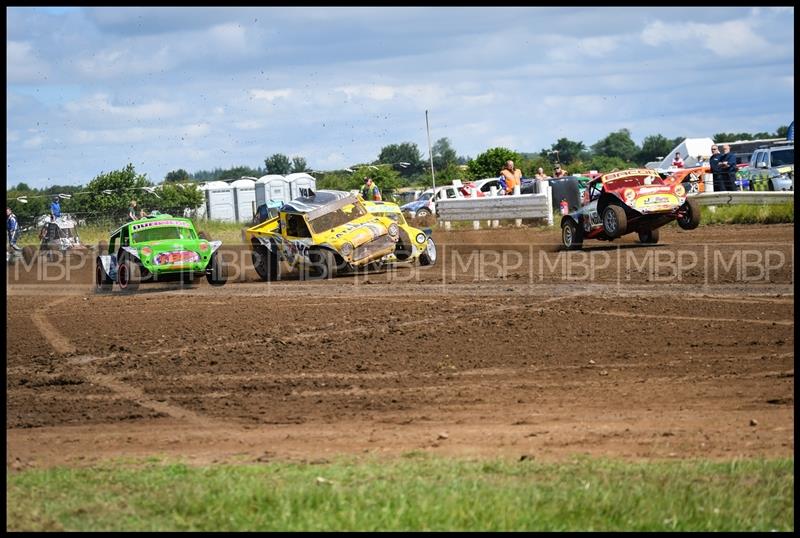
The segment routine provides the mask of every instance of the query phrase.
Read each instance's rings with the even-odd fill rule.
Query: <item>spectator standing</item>
[[[131,200],[130,205],[128,211],[128,219],[131,220],[137,220],[137,204],[135,200]]]
[[[18,251],[22,249],[17,246],[17,238],[19,234],[19,227],[17,219],[11,208],[7,207],[7,233],[8,241],[11,247]]]
[[[366,177],[364,181],[364,185],[361,190],[361,195],[364,200],[369,201],[381,201],[382,199],[381,193],[377,185],[373,181],[371,177]]]
[[[534,176],[536,180],[543,180],[550,179],[550,176],[545,173],[542,167],[537,168],[537,172]]]
[[[733,191],[737,190],[736,185],[736,175],[737,169],[736,162],[736,158],[734,154],[730,153],[730,148],[729,144],[723,144],[722,149],[722,153],[720,160],[724,190]]]
[[[676,152],[674,158],[672,162],[672,166],[675,167],[680,168],[684,168],[684,161],[681,156],[680,152]]]
[[[725,186],[723,176],[723,171],[720,165],[720,161],[722,156],[719,151],[718,147],[715,143],[711,148],[711,155],[709,162],[713,178],[713,185],[714,191],[721,191],[725,190]]]
[[[507,160],[505,167],[500,171],[506,183],[506,194],[513,194],[516,186],[521,186],[522,170],[515,168],[513,160]]]
[[[60,201],[58,196],[54,196],[51,202],[50,209],[51,216],[53,220],[59,218],[61,215]]]
[[[562,178],[567,176],[568,172],[564,169],[562,169],[560,164],[556,164],[555,166],[554,175],[555,178]]]

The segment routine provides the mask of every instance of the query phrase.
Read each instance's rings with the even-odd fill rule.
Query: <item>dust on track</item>
[[[8,272],[7,461],[19,466],[83,465],[121,456],[160,456],[201,463],[267,461],[273,459],[323,461],[341,454],[394,456],[416,451],[456,456],[530,456],[551,461],[586,454],[639,459],[786,456],[793,454],[794,353],[793,226],[704,226],[691,233],[665,227],[658,247],[642,247],[625,238],[619,247],[587,243],[586,252],[560,253],[557,232],[526,229],[436,232],[441,257],[436,266],[338,278],[328,282],[258,282],[242,248],[228,247],[228,256],[243,267],[225,287],[144,285],[138,295],[96,295],[90,291],[93,261],[89,255],[66,261],[62,268],[34,266]]]

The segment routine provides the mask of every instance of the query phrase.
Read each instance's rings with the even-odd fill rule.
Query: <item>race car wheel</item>
[[[215,252],[212,256],[206,270],[206,277],[209,284],[213,286],[219,286],[224,285],[227,281],[227,267],[220,258],[219,254]]]
[[[334,254],[330,250],[324,249],[316,249],[309,251],[308,256],[310,263],[301,268],[301,278],[304,280],[329,279],[334,277],[336,272],[336,262]]]
[[[95,284],[95,288],[96,292],[101,293],[107,293],[112,291],[113,284],[113,280],[109,278],[106,272],[103,267],[102,263],[98,260],[96,263]]]
[[[562,243],[566,250],[576,250],[582,248],[583,236],[582,228],[581,230],[574,221],[570,219],[565,222],[562,226]]]
[[[699,203],[694,199],[688,198],[682,208],[683,212],[683,216],[678,218],[677,222],[680,227],[685,230],[693,230],[699,226],[701,215]]]
[[[22,256],[23,260],[27,263],[31,263],[34,258],[36,254],[35,248],[29,245],[22,248]]]
[[[252,252],[252,261],[257,274],[262,281],[270,281],[277,280],[278,274],[278,269],[279,261],[277,255],[272,252],[269,248],[263,245],[257,245]]]
[[[421,253],[419,257],[419,261],[421,266],[427,266],[434,265],[436,261],[437,256],[436,245],[432,237],[428,237],[426,245],[425,251]]]
[[[625,233],[627,226],[627,219],[625,211],[622,207],[615,205],[610,205],[603,211],[603,224],[604,230],[607,236],[612,239],[619,237]]]
[[[431,211],[430,210],[426,208],[421,208],[423,209],[418,210],[416,214],[416,218],[423,218],[427,217],[431,215]]]
[[[640,243],[647,244],[654,244],[658,243],[659,239],[659,229],[654,229],[650,230],[646,230],[640,231],[638,233]]]
[[[141,279],[141,271],[138,262],[132,260],[126,257],[121,260],[117,269],[117,283],[120,291],[127,292],[132,292],[137,290]]]

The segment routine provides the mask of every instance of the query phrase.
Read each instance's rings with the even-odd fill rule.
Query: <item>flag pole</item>
[[[426,119],[426,126],[428,142],[429,150],[430,164],[431,166],[432,184],[434,192],[434,197],[431,199],[435,199],[436,186],[435,179],[435,174],[433,164],[433,158],[432,154],[430,134],[428,118],[428,112],[426,109],[425,113]]]

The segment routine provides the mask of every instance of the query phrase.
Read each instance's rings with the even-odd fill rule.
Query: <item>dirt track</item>
[[[643,248],[628,237],[614,244],[586,242],[587,252],[559,253],[557,232],[529,229],[436,233],[441,258],[432,268],[402,268],[386,273],[344,277],[324,282],[258,282],[249,267],[220,289],[203,282],[186,289],[160,283],[131,296],[93,294],[91,258],[73,260],[69,272],[43,275],[41,266],[8,272],[7,463],[13,467],[87,464],[108,458],[154,455],[197,462],[246,462],[282,459],[317,461],[343,454],[371,453],[397,455],[416,450],[452,455],[565,458],[577,453],[632,458],[787,456],[793,455],[794,361],[793,225],[703,227],[688,233],[671,226],[662,230],[661,245]],[[247,260],[247,255],[232,247],[229,260]]]

